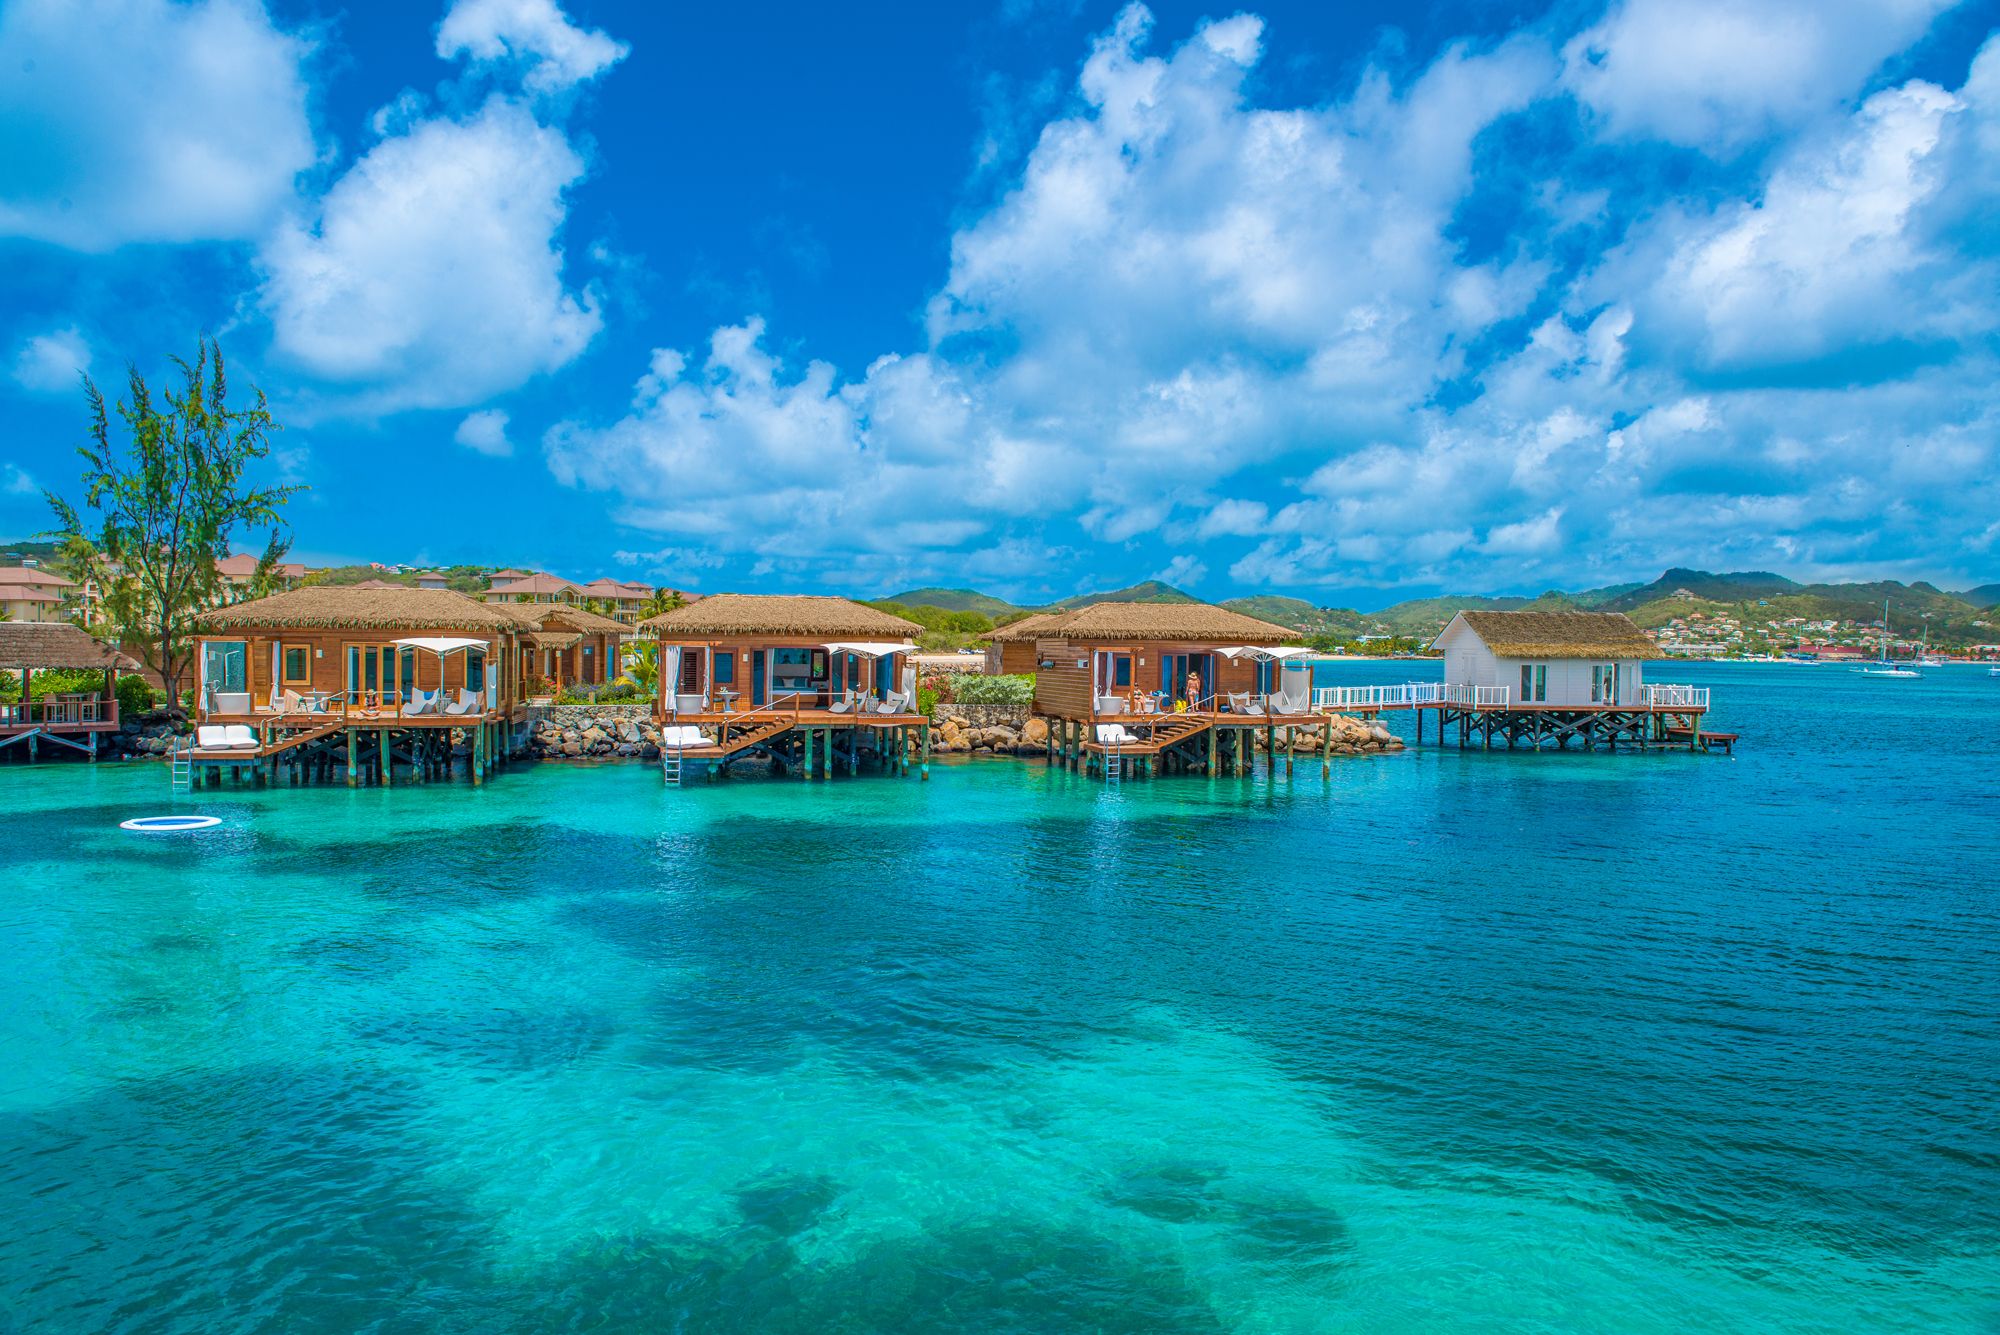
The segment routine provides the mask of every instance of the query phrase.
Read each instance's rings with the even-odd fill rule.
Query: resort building
[[[616,620],[574,605],[547,603],[496,603],[490,608],[515,623],[519,637],[519,675],[527,695],[537,696],[558,694],[565,686],[600,686],[616,678],[622,669],[621,647],[633,630]]]
[[[0,670],[14,675],[19,697],[12,703],[0,702],[0,753],[36,759],[44,741],[96,757],[100,738],[121,726],[115,689],[118,672],[137,671],[137,662],[101,644],[76,626],[63,622],[9,622],[0,622]],[[101,689],[45,694],[36,699],[33,690],[35,672],[58,671],[102,673]]]
[[[644,583],[601,578],[580,586],[580,596],[592,602],[601,602],[611,609],[609,615],[626,626],[636,626],[644,614],[645,606],[654,596],[654,587]]]
[[[705,762],[713,772],[754,754],[769,757],[778,768],[813,777],[845,763],[852,773],[864,757],[907,770],[913,750],[927,758],[928,722],[916,709],[916,673],[908,662],[920,625],[838,597],[719,594],[640,623],[658,642],[658,708],[669,782],[679,782],[683,762]]]
[[[488,589],[484,600],[490,604],[504,602],[573,604],[581,600],[581,592],[578,586],[569,581],[544,573],[536,573],[503,583],[496,580]]]
[[[504,750],[501,733],[524,710],[518,666],[519,622],[456,592],[392,587],[310,586],[207,611],[197,618],[196,669],[197,745],[176,761],[193,767],[268,766],[274,779],[281,763],[295,775],[329,777],[337,758],[350,785],[366,774],[389,783],[395,764],[404,763],[418,777],[447,773],[460,757],[476,782]],[[455,731],[470,739],[470,753],[459,757],[452,744]]]
[[[218,579],[218,602],[226,604],[240,601],[250,596],[260,557],[239,552],[216,561],[216,572]],[[273,581],[277,590],[288,590],[297,586],[309,572],[303,564],[294,562],[279,562],[273,568]]]
[[[77,586],[72,582],[36,566],[0,567],[0,612],[4,612],[6,621],[44,623],[69,621],[65,605],[76,594]]]
[[[449,578],[443,571],[425,571],[415,574],[416,587],[428,590],[446,590],[450,589]]]

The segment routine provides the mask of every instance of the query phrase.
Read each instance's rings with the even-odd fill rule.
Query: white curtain
[[[275,640],[272,644],[271,661],[272,665],[271,678],[270,707],[276,708],[280,696],[281,686],[282,643]]]
[[[678,646],[662,646],[659,653],[656,692],[664,699],[679,693],[682,657],[683,650]]]

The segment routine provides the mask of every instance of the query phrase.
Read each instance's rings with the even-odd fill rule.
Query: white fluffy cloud
[[[1553,47],[1530,34],[1487,48],[1451,46],[1407,83],[1368,70],[1348,96],[1308,108],[1262,108],[1247,90],[1265,35],[1250,16],[1204,25],[1166,55],[1150,53],[1150,16],[1135,6],[1091,49],[1074,111],[1044,127],[1012,188],[953,237],[950,269],[927,312],[930,345],[845,380],[822,362],[787,369],[763,348],[761,320],[717,331],[705,362],[660,351],[622,419],[562,423],[543,442],[560,481],[622,495],[621,521],[759,555],[758,569],[823,582],[904,569],[923,578],[1047,570],[1074,537],[1141,547],[1187,580],[1224,568],[1241,585],[1611,582],[1666,561],[1834,570],[1888,547],[1938,552],[1941,532],[1991,546],[2000,499],[2000,395],[1984,340],[2000,323],[2000,283],[1992,282],[2000,44],[1955,92],[1910,81],[1838,110],[1897,41],[1832,6],[1797,100],[1729,115],[1817,120],[1738,168],[1740,191],[1697,206],[1620,198],[1602,173],[1628,124],[1607,103],[1585,157],[1552,156],[1500,244],[1468,245],[1463,214],[1487,179],[1522,175],[1500,124],[1517,111],[1573,117]],[[1621,44],[1646,6],[1634,1],[1605,20]],[[1588,249],[1607,215],[1620,220],[1614,250]],[[1862,65],[1851,49],[1865,27],[1881,49]],[[1898,32],[1920,31],[1928,10],[1908,9]]]
[[[1730,150],[1830,111],[1856,92],[1884,61],[1913,42],[1953,0],[1619,0],[1601,21],[1573,38],[1564,48],[1565,82],[1616,134],[1654,137],[1686,145]]]
[[[506,434],[510,416],[502,410],[483,410],[470,414],[461,421],[454,434],[454,440],[459,444],[477,453],[491,457],[507,457],[513,454],[513,444]]]
[[[21,347],[14,364],[14,380],[25,388],[40,393],[63,393],[75,391],[79,384],[79,377],[88,372],[92,355],[87,342],[77,327],[71,326],[30,337]]]
[[[2000,47],[1984,53],[1961,97],[1919,80],[1873,95],[1841,131],[1782,160],[1753,201],[1732,203],[1681,233],[1669,222],[1658,234],[1673,246],[1641,309],[1657,323],[1655,333],[1683,339],[1696,365],[1716,369],[1750,368],[1808,361],[1894,340],[1927,343],[1985,333],[2000,319],[2000,277],[1990,262],[1964,255],[1948,234],[1957,220],[2000,206],[1995,177],[1958,169],[1978,157],[2000,128]],[[1640,264],[1653,270],[1657,261],[1642,243]]]
[[[347,405],[366,411],[467,406],[569,362],[602,326],[595,300],[565,284],[563,253],[556,239],[566,216],[565,192],[584,175],[584,165],[563,134],[512,101],[496,96],[470,118],[421,120],[370,149],[330,188],[313,216],[283,226],[259,255],[266,277],[258,298],[271,321],[276,356],[346,395]]]
[[[596,78],[628,54],[629,48],[601,31],[577,28],[552,0],[455,0],[439,27],[436,46],[438,56],[449,60],[463,55],[481,63],[512,63],[523,67],[524,86],[535,92],[559,92]]]
[[[104,251],[132,242],[182,242],[249,239],[260,235],[292,198],[296,178],[316,160],[303,65],[311,51],[305,42],[278,29],[256,0],[12,0],[0,9],[0,139],[8,145],[0,170],[0,235],[23,236],[83,251]]]

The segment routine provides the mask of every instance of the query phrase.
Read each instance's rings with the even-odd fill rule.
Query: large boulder
[[[1049,735],[1048,719],[1038,716],[1029,718],[1022,731],[1020,740],[1024,745],[1036,748],[1045,748]]]

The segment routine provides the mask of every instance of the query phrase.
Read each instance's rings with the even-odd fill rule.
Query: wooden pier
[[[795,700],[742,712],[702,711],[670,714],[662,729],[662,766],[671,783],[683,783],[694,766],[706,777],[724,778],[733,766],[757,758],[768,762],[776,776],[809,780],[830,778],[842,771],[858,775],[865,761],[889,773],[907,774],[914,765],[923,779],[929,778],[930,730],[928,717],[913,712],[865,713],[808,706]],[[671,745],[667,729],[698,728],[705,734],[701,744]]]
[[[1439,745],[1456,740],[1459,747],[1599,750],[1639,749],[1731,750],[1738,735],[1702,731],[1701,722],[1710,705],[1709,689],[1685,685],[1645,685],[1636,703],[1608,702],[1584,705],[1521,704],[1512,700],[1510,688],[1414,683],[1394,686],[1320,688],[1315,694],[1315,708],[1370,717],[1397,711],[1413,714],[1416,742],[1424,742],[1427,716]]]

